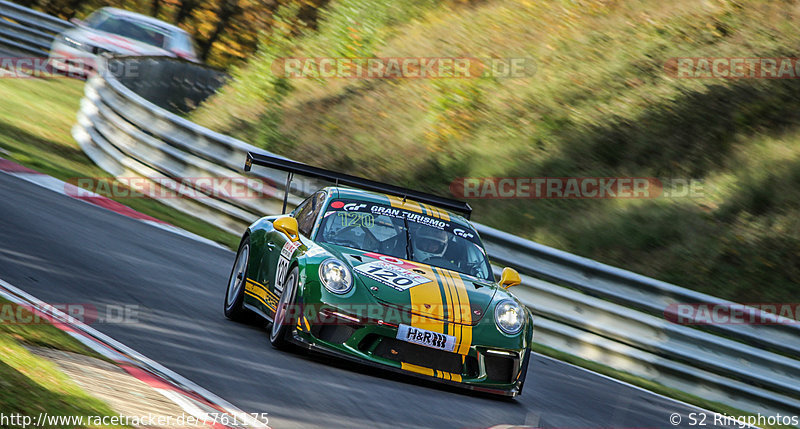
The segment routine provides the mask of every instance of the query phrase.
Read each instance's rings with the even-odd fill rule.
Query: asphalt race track
[[[536,425],[543,427],[673,427],[669,421],[671,413],[681,413],[684,427],[688,427],[688,414],[702,411],[544,357],[533,356],[524,395],[516,400],[494,399],[341,362],[330,362],[328,357],[280,352],[271,348],[262,327],[239,324],[225,320],[222,311],[225,285],[234,257],[232,252],[206,245],[39,187],[0,172],[0,278],[52,304],[93,304],[102,312],[106,305],[136,306],[139,322],[92,325],[98,329],[175,371],[248,412],[269,413],[269,425],[274,428],[309,427],[342,428],[367,427],[448,428],[478,428],[501,424]]]

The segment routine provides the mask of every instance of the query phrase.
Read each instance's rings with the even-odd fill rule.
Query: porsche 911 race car
[[[271,322],[269,341],[280,349],[291,343],[357,361],[486,392],[509,396],[520,395],[525,381],[533,332],[532,315],[506,288],[521,283],[518,273],[507,267],[497,283],[480,238],[467,219],[472,209],[465,203],[321,169],[275,157],[249,153],[245,170],[256,164],[303,175],[335,181],[338,185],[324,188],[307,198],[288,215],[265,216],[246,228],[228,282],[223,313],[232,320],[243,320],[255,314]]]

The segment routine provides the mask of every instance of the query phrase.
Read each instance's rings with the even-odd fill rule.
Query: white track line
[[[154,374],[173,382],[184,389],[195,393],[212,403],[220,407],[239,420],[244,421],[248,427],[259,428],[269,428],[265,424],[245,413],[233,405],[209,391],[127,346],[64,313],[0,278],[0,295],[13,302],[24,305],[32,305],[38,309],[45,309],[60,322],[68,325],[72,328],[78,330],[100,341],[96,342],[84,339],[80,341],[93,350],[116,361],[120,360],[120,354],[128,356],[124,360],[132,363]],[[110,346],[116,354],[110,352],[104,345]],[[194,414],[196,410],[187,410]],[[176,403],[183,406],[185,403]]]
[[[121,215],[128,216],[124,213],[115,211],[106,207],[93,203],[93,201],[114,201],[104,196],[82,189],[53,177],[39,172],[15,171],[7,171],[0,168],[0,172],[16,177],[43,188],[62,195],[96,206],[101,207]],[[227,247],[221,245],[211,240],[162,221],[158,220],[141,219],[134,217],[130,217],[144,223],[172,233],[177,234],[208,245],[228,250]],[[0,160],[4,160],[9,163],[14,162],[6,159],[0,158]],[[20,166],[26,170],[31,170],[25,167]],[[79,196],[82,198],[75,198]]]

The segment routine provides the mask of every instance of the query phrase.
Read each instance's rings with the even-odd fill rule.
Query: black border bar
[[[384,193],[432,205],[444,209],[456,212],[463,215],[469,220],[472,209],[468,203],[431,194],[400,187],[346,174],[323,169],[298,162],[270,155],[248,152],[244,168],[245,171],[250,171],[253,164],[314,178],[323,179],[334,182],[338,185],[346,185],[365,190]]]

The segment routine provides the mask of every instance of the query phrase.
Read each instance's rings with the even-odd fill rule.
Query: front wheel
[[[289,344],[286,338],[292,324],[294,315],[298,314],[297,309],[293,307],[296,300],[297,287],[299,278],[299,271],[296,265],[287,274],[282,293],[277,305],[272,324],[269,339],[272,346],[278,349],[286,349]]]
[[[236,321],[246,321],[250,313],[243,306],[244,292],[250,253],[250,246],[249,237],[247,237],[241,243],[229,278],[224,305],[224,313],[227,318]]]

